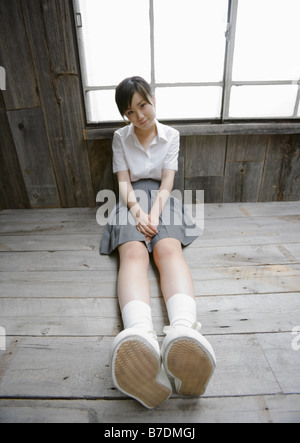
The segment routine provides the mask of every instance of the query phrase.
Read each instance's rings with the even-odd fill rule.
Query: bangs
[[[151,88],[149,84],[145,80],[140,77],[132,77],[126,79],[117,87],[116,92],[116,103],[118,107],[120,113],[123,118],[127,110],[131,108],[132,100],[135,93],[138,92],[143,98],[147,103],[151,104],[150,100],[151,94]]]

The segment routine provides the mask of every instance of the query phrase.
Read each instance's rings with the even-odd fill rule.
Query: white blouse
[[[134,125],[127,126],[115,132],[113,142],[113,173],[129,170],[132,183],[141,179],[152,179],[161,181],[162,177],[162,171],[165,169],[178,170],[178,160],[180,145],[180,135],[178,131],[168,126],[161,124],[156,120],[157,130],[158,134],[147,149],[146,151],[139,141],[134,131]]]

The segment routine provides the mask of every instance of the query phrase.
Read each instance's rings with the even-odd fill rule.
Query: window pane
[[[226,43],[225,36],[228,8],[228,0],[154,0],[155,24],[155,74],[156,82],[161,83],[192,82],[214,82],[223,80],[224,66],[224,59]]]
[[[231,90],[230,106],[229,117],[236,118],[259,118],[292,117],[294,112],[295,103],[298,90],[298,85],[278,85],[276,86],[233,86]]]
[[[105,90],[103,91],[91,91],[87,93],[86,97],[87,103],[87,119],[88,123],[95,122],[99,122],[118,121],[122,120],[116,104],[115,103],[115,90]]]
[[[236,36],[233,71],[233,81],[285,80],[300,80],[300,58],[299,54],[300,40],[300,28],[299,24],[300,12],[300,0],[249,0],[251,1],[240,0],[238,6],[237,30]]]
[[[195,119],[216,118],[220,118],[221,113],[222,93],[222,87],[173,87],[171,88],[157,88],[156,91],[157,115],[158,119]]]
[[[124,78],[135,75],[139,75],[150,81],[151,77],[150,58],[150,34],[149,11],[149,0],[77,0],[82,17],[82,28],[78,28],[79,35],[84,55],[81,59],[83,66],[83,73],[86,86],[107,86],[119,84]]]

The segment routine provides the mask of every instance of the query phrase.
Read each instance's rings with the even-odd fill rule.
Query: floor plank
[[[299,409],[300,395],[284,395],[280,394],[270,396],[226,397],[191,399],[171,399],[167,404],[162,406],[156,411],[146,411],[133,400],[38,400],[8,400],[10,399],[0,400],[0,423],[94,423],[115,424],[117,416],[118,423],[131,424],[135,423],[162,424],[173,424],[176,416],[177,424],[214,423],[299,423],[300,419]],[[180,410],[180,421],[177,420]]]
[[[7,335],[12,336],[87,336],[114,336],[123,328],[117,300],[112,298],[79,298],[75,301],[72,297],[58,298],[0,298],[0,324],[5,328]],[[298,293],[289,293],[285,294],[269,294],[261,295],[253,294],[230,296],[197,297],[198,316],[203,326],[203,334],[216,334],[223,332],[232,334],[280,332],[287,331],[291,333],[294,327],[299,323],[300,315],[300,298]],[[169,324],[166,308],[161,298],[152,298],[151,303],[154,323],[157,333],[162,336],[164,326]]]
[[[184,248],[184,255],[191,269],[200,269],[208,266],[226,267],[251,265],[256,266],[272,265],[295,264],[300,263],[300,248],[299,244],[282,244],[280,245],[234,246],[218,247],[190,248]],[[117,271],[118,267],[118,261],[115,256],[100,256],[98,250],[91,251],[44,251],[22,252],[17,254],[14,252],[4,252],[0,253],[0,266],[1,272],[9,272],[16,271],[21,272],[48,271],[83,271],[92,270],[101,272],[112,271]]]
[[[72,298],[101,297],[109,297],[116,298],[117,282],[117,272],[112,270],[103,272],[84,270],[84,272],[68,271],[32,271],[0,272],[0,297],[8,298],[47,297],[64,298],[72,285]],[[279,265],[222,267],[207,267],[191,269],[197,296],[233,295],[248,294],[267,294],[297,292],[300,286],[300,264]],[[149,276],[152,297],[161,297],[161,292],[159,286],[159,278],[156,268],[151,266],[149,272]]]
[[[211,219],[206,219],[204,226],[204,232],[197,241],[190,246],[192,248],[198,248],[212,246],[216,246],[268,244],[294,243],[296,238],[300,235],[300,216],[272,216],[256,218],[254,217],[242,219],[235,218]],[[38,226],[29,224],[26,231],[24,225],[19,226],[14,223],[9,227],[6,223],[3,227],[2,235],[0,235],[0,252],[13,251],[17,252],[26,251],[53,250],[59,251],[98,250],[103,229],[92,222],[88,229],[85,222],[78,221],[67,224],[58,225],[53,222],[50,226],[48,220],[47,225]]]
[[[88,398],[93,399],[124,398],[123,394],[114,389],[108,368],[110,350],[113,338],[109,337],[9,337],[7,345],[7,353],[0,361],[0,391],[2,397],[23,398]],[[242,334],[238,335],[207,336],[215,350],[218,361],[218,366],[213,379],[204,397],[221,396],[236,396],[259,395],[285,393],[274,375],[269,363],[256,336],[252,334]],[[283,361],[283,371],[286,366]]]

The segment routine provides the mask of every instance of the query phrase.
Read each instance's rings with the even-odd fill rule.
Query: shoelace
[[[171,332],[175,330],[176,330],[176,326],[166,326],[163,330],[164,334],[166,335]],[[202,327],[201,323],[197,322],[196,322],[192,325],[191,329],[193,329],[197,331],[197,332],[201,332],[200,331]]]

